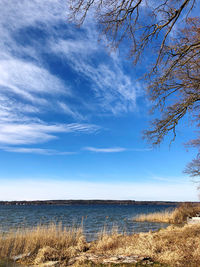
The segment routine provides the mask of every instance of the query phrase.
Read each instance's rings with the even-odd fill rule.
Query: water
[[[159,205],[115,205],[117,204],[110,205],[105,205],[44,205],[8,206],[0,205],[0,231],[6,232],[10,229],[14,229],[35,226],[39,224],[43,225],[47,225],[52,222],[59,223],[61,222],[63,226],[80,226],[83,222],[83,229],[88,241],[90,241],[96,238],[98,233],[105,227],[109,231],[113,226],[117,226],[119,232],[125,232],[129,234],[136,232],[147,232],[150,230],[154,231],[169,225],[164,223],[136,222],[132,219],[136,216],[143,213],[149,213],[163,211],[167,209],[173,209],[175,206]]]

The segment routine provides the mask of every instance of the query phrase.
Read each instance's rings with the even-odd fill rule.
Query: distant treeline
[[[181,202],[161,201],[145,201],[125,200],[37,200],[35,201],[0,201],[0,205],[95,205],[103,205],[107,204],[120,205],[177,205],[185,202]]]

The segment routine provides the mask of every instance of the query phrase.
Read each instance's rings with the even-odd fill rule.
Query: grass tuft
[[[53,260],[67,259],[77,254],[81,251],[86,250],[87,244],[84,237],[83,233],[82,228],[72,228],[68,229],[62,226],[62,224],[57,225],[53,223],[49,224],[51,225],[45,226],[40,225],[31,229],[21,229],[15,232],[11,231],[5,234],[0,234],[0,258],[14,258],[21,255],[27,255],[27,258],[23,257],[27,262],[27,260],[31,263],[38,263]]]
[[[188,217],[191,217],[196,216],[197,213],[200,213],[200,205],[198,204],[185,203],[183,204],[182,204],[178,207],[172,211],[168,211],[152,213],[148,214],[142,214],[135,218],[134,219],[135,221],[140,222],[148,221],[149,222],[159,222],[177,224],[181,224],[186,222]]]
[[[137,255],[152,258],[155,262],[159,262],[173,267],[177,266],[182,267],[200,267],[200,225],[186,225],[181,227],[175,226],[170,226],[165,229],[161,229],[160,231],[154,232],[135,234],[130,236],[122,235],[116,235],[106,236],[102,239],[97,241],[92,247],[93,252],[97,254],[118,255]],[[108,243],[110,244],[108,247]]]

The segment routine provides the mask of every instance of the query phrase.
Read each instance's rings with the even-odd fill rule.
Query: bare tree
[[[151,82],[148,88],[149,95],[152,101],[156,102],[154,108],[159,108],[162,113],[162,119],[153,121],[154,127],[153,125],[154,130],[148,131],[146,132],[146,136],[152,140],[154,144],[159,144],[167,133],[172,130],[175,138],[176,134],[175,129],[180,119],[187,113],[191,112],[195,120],[193,121],[199,123],[200,82],[200,19],[195,18],[191,19],[188,19],[187,24],[184,29],[181,29],[179,33],[177,33],[175,41],[164,47],[162,54],[165,58],[164,64],[160,64],[159,72],[156,72],[151,75]],[[168,101],[174,101],[171,103]]]
[[[72,0],[70,5],[71,11],[71,20],[79,24],[83,23],[89,11],[91,10],[102,33],[106,35],[112,46],[117,46],[123,41],[125,41],[129,50],[129,55],[136,65],[141,56],[151,47],[156,55],[154,64],[146,76],[149,85],[147,89],[150,98],[153,104],[153,112],[158,108],[161,114],[161,118],[154,120],[150,129],[144,132],[144,136],[154,145],[158,145],[168,133],[173,132],[172,142],[176,136],[176,127],[181,119],[188,113],[191,117],[195,127],[200,127],[199,119],[200,119],[199,105],[200,101],[200,21],[199,17],[193,18],[189,18],[196,4],[197,0],[160,0],[162,1],[153,0]],[[190,141],[189,145],[195,146],[198,150],[198,156],[187,167],[185,172],[193,176],[200,175],[200,136],[197,139]]]
[[[185,170],[185,173],[187,173],[192,176],[194,177],[196,176],[200,176],[200,162],[199,155],[197,158],[192,160],[192,162],[190,162],[187,166]]]

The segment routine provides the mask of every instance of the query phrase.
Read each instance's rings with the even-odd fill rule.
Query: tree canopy
[[[150,46],[156,55],[153,65],[146,75],[148,82],[147,92],[149,97],[153,104],[153,111],[159,110],[161,114],[160,118],[153,120],[150,128],[144,132],[144,136],[154,145],[160,144],[168,133],[173,132],[172,142],[176,136],[176,128],[180,121],[186,114],[190,115],[193,122],[193,127],[198,129],[200,126],[200,64],[200,18],[193,15],[194,7],[199,4],[199,0],[163,0],[159,1],[153,0],[72,0],[70,4],[70,17],[72,21],[81,25],[84,21],[90,10],[96,18],[96,22],[101,32],[106,35],[111,45],[118,46],[122,41],[126,41],[129,51],[129,55],[133,60],[136,65],[141,57]],[[195,140],[189,140],[188,145],[197,148],[198,152],[196,158],[186,167],[185,172],[193,176],[200,176],[200,138],[199,133]]]

